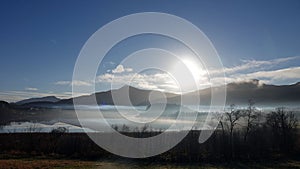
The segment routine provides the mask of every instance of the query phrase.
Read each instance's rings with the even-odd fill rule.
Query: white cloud
[[[26,86],[25,90],[32,91],[38,91],[38,89],[37,88],[27,87]]]
[[[300,78],[300,67],[287,68],[271,70],[265,70],[268,65],[276,67],[282,63],[300,58],[298,55],[293,57],[281,58],[271,60],[261,61],[253,60],[243,61],[244,64],[235,67],[225,68],[226,75],[225,80],[226,83],[239,82],[251,82],[250,80],[254,79],[258,79],[261,81],[256,85],[260,85],[263,83],[268,83],[275,84],[279,81],[283,81],[290,82],[292,81],[297,82]],[[175,81],[166,73],[146,74],[128,73],[124,74],[119,74],[115,72],[125,72],[124,67],[119,65],[120,67],[116,69],[111,73],[106,73],[101,75],[96,78],[96,83],[101,83],[126,84],[134,86],[139,88],[165,91],[174,92],[178,93],[180,89],[177,85]],[[224,80],[220,74],[221,70],[215,70],[214,75],[210,74],[210,79],[205,76],[201,77],[199,87],[199,89],[208,87],[212,86],[216,86],[224,84]]]
[[[119,65],[114,69],[113,68],[112,73],[120,73],[127,72],[131,72],[134,70],[131,68],[124,68],[124,66],[123,65]]]
[[[300,81],[300,67],[288,67],[282,68],[281,64],[299,59],[300,59],[300,56],[295,56],[291,57],[281,58],[270,60],[242,60],[241,64],[233,67],[225,67],[224,70],[226,74],[226,83],[248,81],[251,79],[259,79],[261,82],[271,84],[289,84]],[[157,90],[177,93],[179,89],[175,81],[171,79],[169,75],[165,73],[145,74],[141,74],[133,73],[133,68],[126,68],[122,65],[118,65],[115,69],[107,71],[107,73],[97,76],[96,83],[114,83],[122,85],[126,84],[145,89]],[[0,100],[4,100],[9,102],[13,102],[34,97],[43,97],[51,95],[61,98],[68,98],[72,97],[72,92],[54,93],[56,92],[40,92],[38,88],[30,87],[26,87],[24,91],[0,91]],[[72,84],[78,86],[90,86],[94,83],[91,81],[85,81],[57,81],[55,85],[62,85],[71,86]],[[223,80],[220,75],[221,70],[213,70],[209,72],[215,76],[215,84],[210,85],[221,85]],[[86,95],[91,93],[73,93],[75,96]],[[202,87],[204,88],[209,87],[210,83],[208,82]],[[115,63],[107,63],[112,65]],[[278,68],[279,64],[281,68]]]
[[[71,85],[78,86],[91,86],[92,84],[93,83],[81,80],[76,80],[78,81],[58,81],[54,83],[57,85],[64,85],[73,86]]]
[[[257,79],[269,79],[270,82],[278,80],[282,80],[280,81],[295,79],[299,80],[300,78],[300,67],[293,67],[291,68],[287,68],[275,70],[267,71],[261,71],[248,74],[246,74],[246,78]]]
[[[92,85],[91,82],[81,81],[77,80],[79,81],[72,81],[72,83],[71,84],[75,86],[91,86]]]
[[[178,92],[178,87],[175,82],[167,73],[163,73],[145,74],[132,73],[124,74],[118,74],[104,73],[106,74],[99,75],[96,80],[96,83],[110,83],[117,86],[121,86],[126,84],[143,89],[153,89],[163,91],[167,91]]]
[[[226,83],[248,81],[251,79],[259,79],[261,82],[271,84],[289,84],[297,82],[300,80],[300,66],[296,67],[280,68],[275,69],[273,68],[285,62],[292,61],[300,58],[299,56],[283,58],[265,61],[249,60],[238,66],[225,68],[226,76]],[[139,74],[132,72],[132,68],[125,68],[121,65],[117,65],[116,69],[98,76],[95,79],[96,84],[109,83],[119,84],[121,86],[126,84],[143,89],[147,89],[156,90],[179,93],[179,89],[175,81],[166,73]],[[39,89],[31,87],[26,87],[24,91],[0,91],[0,100],[4,100],[9,102],[13,102],[34,97],[42,97],[52,95],[61,98],[67,98],[72,97],[72,92],[55,93],[53,92],[40,92]],[[91,81],[85,81],[58,81],[54,83],[57,85],[65,85],[70,86],[73,84],[77,86],[90,86],[94,83]],[[218,86],[216,85],[221,85],[223,80],[219,74],[215,73],[214,80],[214,84],[210,84],[206,79],[207,83],[203,83],[203,88],[209,87],[209,85]],[[75,96],[85,95],[91,93],[76,93]],[[269,70],[271,66],[273,69]],[[261,86],[261,83],[257,84]],[[219,72],[219,70],[215,72]]]
[[[71,81],[58,81],[54,83],[57,85],[70,85],[71,83]]]
[[[299,81],[300,77],[299,67],[282,68],[282,64],[286,62],[293,61],[300,59],[300,56],[291,56],[293,57],[288,57],[275,59],[271,60],[242,60],[243,64],[237,66],[224,68],[224,70],[226,83],[248,81],[252,79],[256,79],[260,80],[260,84],[262,83],[277,84],[284,84],[293,83]],[[222,80],[224,80],[221,75],[222,71],[220,70],[211,70],[209,73],[212,78],[215,78],[215,82],[214,86],[221,84]]]
[[[253,82],[252,79],[257,79],[260,81],[257,85],[261,86],[263,83],[268,84],[273,84],[277,85],[286,84],[290,84],[295,83],[300,81],[300,67],[293,67],[291,68],[287,68],[271,70],[258,71],[249,73],[237,73],[229,75],[227,75],[225,79],[226,83],[230,83],[235,82],[235,83],[246,82]],[[214,82],[215,82],[214,86],[217,86],[222,84],[222,77],[216,77]]]
[[[300,59],[300,56],[290,56],[292,57],[279,58],[271,60],[242,60],[243,64],[237,65],[239,66],[230,67],[226,67],[224,68],[224,72],[227,74],[241,73],[243,71],[257,71],[258,68],[263,69],[267,66],[275,66],[279,64],[293,60]],[[218,70],[211,70],[210,73],[213,74],[218,74],[222,71]]]

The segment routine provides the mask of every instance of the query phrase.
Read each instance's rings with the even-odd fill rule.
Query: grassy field
[[[120,169],[118,168],[125,169],[185,169],[214,169],[245,168],[254,169],[252,168],[265,169],[281,168],[284,169],[295,169],[300,168],[300,162],[298,161],[269,162],[263,163],[243,163],[219,164],[159,164],[150,164],[134,162],[118,161],[90,161],[70,160],[48,159],[0,159],[0,168],[3,169]]]

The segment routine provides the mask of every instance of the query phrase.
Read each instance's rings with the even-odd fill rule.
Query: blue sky
[[[100,1],[53,0],[41,1],[5,0],[0,2],[0,19],[1,23],[0,30],[0,79],[0,100],[14,101],[20,99],[47,95],[70,96],[71,88],[68,82],[71,81],[75,61],[84,43],[94,32],[107,23],[122,16],[139,12],[161,12],[173,14],[188,20],[200,28],[213,43],[219,54],[223,64],[227,71],[228,80],[244,77],[251,78],[257,78],[268,83],[281,84],[289,84],[300,81],[298,76],[300,61],[300,34],[300,1],[234,1],[230,2],[220,1]],[[110,57],[112,64],[107,65],[106,69],[113,70],[117,65],[118,55],[113,55],[117,58]],[[159,45],[160,40],[152,40],[142,43],[141,47],[152,45]],[[134,49],[126,46],[115,52],[123,54]],[[107,86],[103,81],[98,90],[105,90]],[[136,42],[144,42],[139,38],[135,38]],[[106,70],[100,71],[99,75],[104,75]]]

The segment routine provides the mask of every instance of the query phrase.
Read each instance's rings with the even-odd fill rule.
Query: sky
[[[42,1],[34,0],[2,0],[0,7],[0,80],[0,100],[5,100],[11,102],[31,97],[37,97],[49,95],[54,95],[62,98],[71,97],[71,88],[74,65],[81,49],[90,36],[101,27],[110,22],[125,15],[141,12],[160,12],[172,14],[183,18],[191,22],[204,32],[217,50],[225,70],[227,82],[233,82],[237,80],[258,79],[265,83],[281,85],[295,83],[300,81],[300,2],[296,0],[284,1],[267,0],[263,1],[181,1],[175,0],[153,1],[110,1],[46,0]],[[166,74],[162,72],[135,74],[134,68],[120,65],[120,60],[136,50],[148,47],[164,47],[174,51],[179,43],[165,37],[149,36],[145,35],[134,37],[123,42],[113,48],[99,68],[97,76],[97,91],[107,90],[112,77],[116,79],[121,83],[127,82],[130,76],[137,75],[133,85],[141,88],[156,89],[166,91],[172,91],[173,82],[166,83]],[[91,82],[76,82],[76,85],[89,86]]]

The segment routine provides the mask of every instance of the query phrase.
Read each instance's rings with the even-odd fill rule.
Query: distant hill
[[[11,119],[15,117],[16,116],[15,112],[16,112],[9,103],[4,101],[0,101],[0,128],[3,125],[5,125],[9,123],[10,122],[6,119]]]
[[[44,102],[54,103],[60,101],[60,99],[54,96],[45,96],[47,97],[36,98],[32,98],[20,101],[15,103],[15,104],[20,105],[28,104],[37,102],[41,102],[46,103]]]
[[[1,109],[5,108],[9,108],[10,106],[10,104],[8,102],[4,101],[0,101],[0,107]]]

